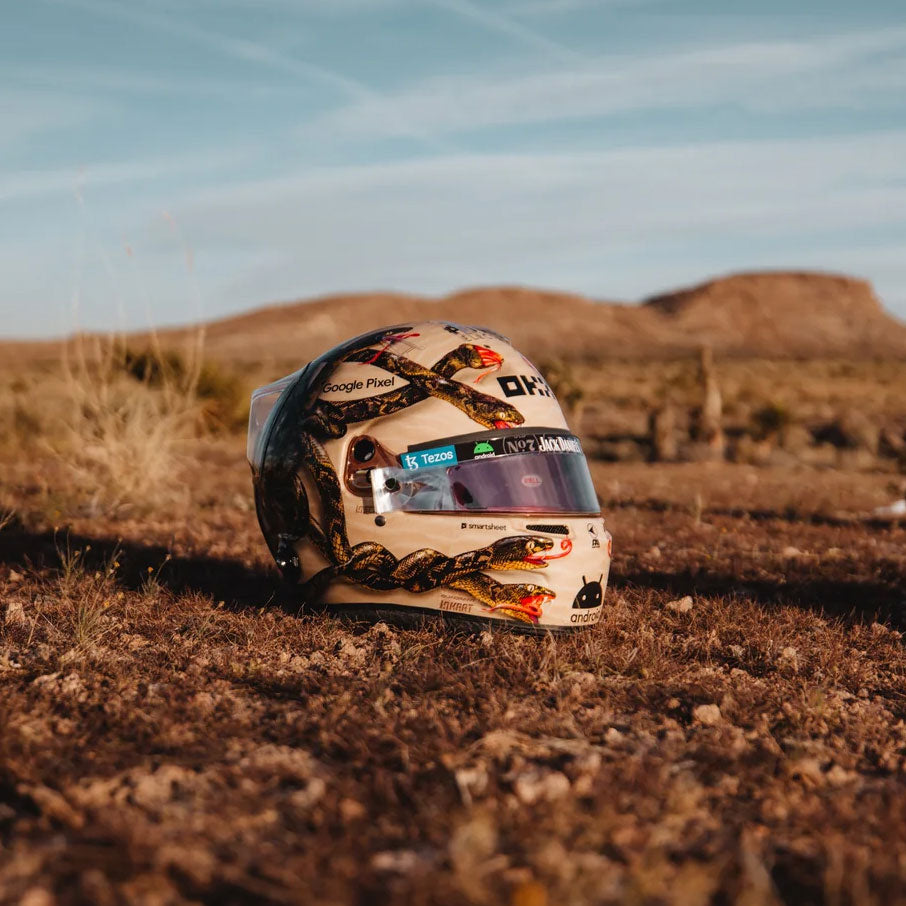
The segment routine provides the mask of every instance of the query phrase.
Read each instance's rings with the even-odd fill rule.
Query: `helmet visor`
[[[370,472],[375,510],[379,513],[398,511],[426,513],[433,512],[491,512],[599,514],[600,509],[584,454],[580,452],[535,452],[476,459],[449,466],[432,466],[416,468],[377,468]]]
[[[300,375],[298,371],[253,391],[250,404],[249,425],[247,439],[247,459],[252,466],[260,468],[263,460],[264,444],[266,437],[266,429],[271,415],[280,397],[287,387]]]

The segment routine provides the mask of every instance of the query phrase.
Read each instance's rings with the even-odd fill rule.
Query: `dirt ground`
[[[6,458],[0,488],[8,522],[0,531],[0,902],[31,905],[139,903],[510,904],[826,904],[906,902],[906,656],[906,526],[859,518],[891,498],[890,475],[811,468],[774,469],[732,464],[595,464],[595,479],[615,541],[612,580],[601,625],[566,637],[526,638],[499,631],[471,632],[436,623],[420,629],[354,624],[283,610],[252,509],[241,439],[198,441],[186,499],[138,513],[53,508],[65,476],[49,458]]]

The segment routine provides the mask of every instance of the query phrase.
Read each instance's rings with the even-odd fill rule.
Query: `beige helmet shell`
[[[611,539],[596,503],[581,513],[466,510],[416,513],[382,506],[374,476],[411,474],[406,465],[430,468],[456,462],[456,451],[478,461],[505,440],[510,449],[569,445],[570,452],[579,449],[554,395],[536,368],[497,333],[478,328],[431,321],[383,329],[344,344],[296,374],[259,391],[253,396],[249,449],[261,527],[284,574],[301,583],[303,599],[337,605],[409,608],[490,620],[520,628],[567,629],[595,624],[600,617],[610,564]]]

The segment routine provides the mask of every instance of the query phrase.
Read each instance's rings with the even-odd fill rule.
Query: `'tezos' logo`
[[[504,394],[508,398],[523,396],[538,396],[552,397],[553,393],[548,385],[541,376],[513,375],[497,377],[497,380]]]
[[[402,455],[402,463],[406,469],[416,469],[437,466],[454,465],[459,461],[454,447],[449,445],[444,447],[420,451],[410,452]]]

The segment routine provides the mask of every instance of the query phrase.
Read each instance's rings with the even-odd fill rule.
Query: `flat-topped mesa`
[[[695,337],[725,353],[761,355],[765,356],[906,354],[906,328],[886,313],[868,281],[845,276],[803,272],[741,273],[713,280],[692,288],[653,297],[645,301],[643,308],[671,325],[677,339]]]

